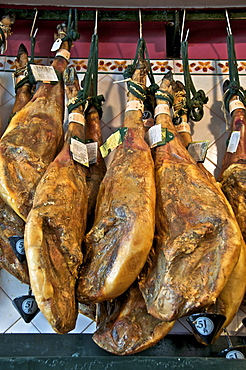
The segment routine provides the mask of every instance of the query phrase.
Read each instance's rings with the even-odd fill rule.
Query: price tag
[[[148,132],[146,133],[145,138],[146,141],[149,145],[152,148],[156,146],[164,145],[173,139],[174,139],[174,134],[166,129],[161,127],[161,123],[150,128]]]
[[[239,100],[239,98],[235,100],[234,100],[229,103],[229,111],[231,115],[232,113],[235,109],[245,109],[245,107],[242,101]]]
[[[140,101],[137,100],[127,101],[125,112],[132,111],[132,110],[135,111],[140,110],[142,113],[144,110],[144,104]]]
[[[189,132],[187,133],[191,134],[190,124],[184,121],[181,122],[181,123],[176,126],[177,131],[180,133],[185,132]]]
[[[24,237],[14,236],[12,236],[8,238],[8,239],[12,248],[13,249],[15,254],[20,262],[24,262],[26,259],[26,257],[24,247]]]
[[[16,298],[12,301],[14,306],[20,314],[21,316],[24,320],[27,323],[31,322],[32,319],[36,316],[39,311],[35,298],[33,295],[30,294],[28,295],[21,296]]]
[[[59,50],[62,43],[62,40],[59,38],[55,40],[52,46],[51,51],[53,52]]]
[[[240,139],[240,131],[233,131],[230,137],[229,142],[227,148],[227,152],[234,153],[236,152]]]
[[[30,64],[31,69],[34,79],[35,77],[36,82],[40,81],[44,82],[58,82],[58,78],[56,74],[53,66],[45,66]]]
[[[212,320],[207,317],[199,317],[194,323],[196,329],[200,334],[204,335],[208,335],[212,333],[214,329],[214,324]]]
[[[146,141],[152,149],[158,142],[161,142],[162,138],[161,124],[157,124],[159,125],[155,125],[149,129],[145,136],[145,139]]]
[[[78,162],[82,164],[87,167],[89,167],[89,162],[86,144],[83,143],[79,138],[75,137],[73,137],[72,139],[71,137],[70,150],[71,150],[73,159]]]
[[[97,163],[97,157],[98,147],[98,143],[96,142],[92,142],[90,143],[86,143],[87,150],[89,163],[90,165],[93,164]]]
[[[241,352],[237,350],[233,350],[229,351],[226,355],[226,358],[229,359],[243,359],[245,358],[242,352]]]
[[[155,109],[154,115],[155,119],[159,114],[165,114],[170,115],[170,108],[169,104],[161,104],[157,105]]]
[[[189,143],[188,147],[188,151],[192,157],[196,162],[204,162],[206,155],[209,143],[209,141],[197,141],[199,142],[195,142]]]
[[[152,116],[151,112],[147,110],[146,109],[143,113],[142,117],[144,126],[146,127],[150,127],[154,126],[155,122],[154,123],[154,118]]]
[[[101,146],[100,147],[101,154],[104,159],[110,152],[116,148],[122,143],[127,132],[127,128],[124,127],[119,129],[107,139],[105,143]]]

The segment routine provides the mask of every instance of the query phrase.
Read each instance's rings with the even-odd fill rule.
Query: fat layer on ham
[[[227,281],[238,260],[243,241],[242,236],[231,207],[215,181],[199,168],[181,142],[172,123],[171,117],[166,114],[159,114],[157,118],[157,124],[159,123],[173,133],[174,139],[164,145],[156,147],[155,160],[156,188],[157,195],[156,218],[156,234],[153,248],[140,279],[140,288],[144,296],[149,313],[162,320],[171,321],[214,303]],[[164,78],[161,88],[168,91],[171,87],[170,82]],[[157,105],[163,102],[157,99]]]
[[[124,125],[128,130],[122,144],[116,148],[114,157],[99,188],[94,225],[86,236],[85,243],[86,252],[79,279],[77,293],[80,302],[98,302],[116,297],[124,292],[133,282],[137,277],[146,260],[153,241],[155,209],[155,195],[154,168],[150,150],[144,139],[144,129],[142,119],[142,112],[138,110],[132,110],[125,113]],[[140,66],[135,73],[135,80],[145,85],[146,69],[142,62]],[[130,93],[128,99],[135,100],[137,99]]]

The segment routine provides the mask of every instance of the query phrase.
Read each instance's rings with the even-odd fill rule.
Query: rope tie
[[[173,116],[173,121],[174,125],[179,125],[182,121],[182,117],[183,115],[187,115],[188,110],[186,107],[186,95],[185,91],[179,91],[175,93],[176,98],[180,98],[183,99],[173,105],[173,111],[174,109]]]
[[[128,91],[132,94],[139,99],[143,101],[146,99],[147,94],[147,90],[140,84],[132,80],[128,80],[130,81],[127,81]]]
[[[173,104],[174,99],[172,95],[167,91],[160,89],[159,88],[155,94],[156,99],[158,99],[168,102],[168,103],[170,107],[171,108]]]
[[[232,35],[231,34],[227,36],[228,61],[229,69],[229,80],[230,82],[226,91],[225,92],[223,97],[225,109],[229,112],[229,105],[230,101],[233,96],[237,95],[244,105],[246,105],[246,92],[240,85],[239,77],[238,73],[236,56],[235,51],[234,39]]]
[[[188,58],[188,45],[187,41],[183,41],[181,44],[181,50],[184,73],[184,77],[186,94],[186,107],[188,114],[188,119],[190,115],[192,120],[197,121],[201,120],[202,119],[204,114],[203,105],[207,103],[208,102],[208,98],[205,94],[203,90],[196,91],[195,87],[192,81],[189,69]],[[193,96],[191,99],[191,92]]]
[[[79,39],[80,38],[80,34],[77,32],[78,28],[78,22],[77,9],[69,9],[69,13],[67,25],[64,23],[59,26],[60,28],[59,32],[58,30],[59,38],[61,38],[62,42],[67,41],[71,47],[73,41],[75,41]],[[74,10],[74,19],[72,19],[73,17],[73,13],[72,15],[73,10]],[[60,36],[65,35],[62,37]]]
[[[97,95],[98,66],[98,34],[93,34],[91,42],[89,58],[88,59],[88,64],[84,79],[82,83],[83,85],[82,89],[78,91],[77,96],[69,100],[67,106],[69,114],[72,110],[82,105],[85,116],[89,111],[92,106],[97,110],[100,118],[102,117],[102,104],[105,100],[103,95]]]
[[[129,92],[133,94],[137,98],[143,101],[147,106],[150,104],[151,96],[158,90],[159,86],[155,82],[152,70],[150,67],[150,62],[149,58],[146,44],[145,39],[141,37],[138,41],[138,45],[137,45],[135,57],[132,65],[128,65],[128,66],[123,73],[124,79],[128,79],[127,84]],[[148,76],[151,84],[150,84],[149,88],[145,88],[131,79],[133,75],[136,70],[138,61],[144,58],[148,64]]]

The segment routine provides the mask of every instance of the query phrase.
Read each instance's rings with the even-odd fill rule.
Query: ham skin
[[[77,292],[78,300],[83,303],[98,302],[114,298],[124,292],[136,279],[146,260],[152,244],[154,232],[155,202],[155,190],[153,161],[150,150],[144,139],[144,129],[142,119],[142,114],[141,110],[125,112],[125,118],[123,126],[129,128],[122,144],[116,148],[114,157],[101,183],[98,194],[94,225],[85,238],[85,256],[79,278]],[[146,80],[146,71],[142,64],[133,77],[141,82]],[[127,99],[136,100],[130,93]]]
[[[75,328],[78,311],[78,305],[75,290],[79,269],[83,259],[81,248],[86,226],[87,206],[87,192],[85,172],[84,167],[73,160],[70,150],[70,140],[72,136],[76,136],[85,141],[84,126],[74,122],[70,122],[68,127],[63,148],[46,170],[37,187],[35,194],[32,208],[28,215],[25,231],[25,246],[32,290],[37,302],[38,306],[52,327],[57,333],[64,334]],[[66,90],[69,100],[78,93],[78,82],[75,78],[73,87],[66,86]],[[71,111],[77,113],[83,113],[83,108],[80,106]]]
[[[231,207],[218,186],[199,168],[183,145],[171,121],[171,117],[165,114],[159,114],[156,121],[174,134],[174,139],[166,144],[156,148],[155,161],[157,201],[156,212],[156,233],[153,252],[140,278],[140,289],[143,294],[149,313],[158,318],[167,321],[172,321],[189,314],[214,303],[227,281],[238,260],[242,243],[242,236]],[[164,89],[170,88],[170,83],[163,79]]]

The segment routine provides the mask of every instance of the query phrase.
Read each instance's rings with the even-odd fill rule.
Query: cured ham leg
[[[230,203],[233,209],[242,232],[245,242],[246,240],[246,171],[246,110],[242,108],[239,108],[232,111],[231,126],[230,132],[237,131],[240,133],[240,138],[238,146],[234,153],[226,152],[223,159],[221,175],[219,180],[222,186],[222,190]]]
[[[86,303],[95,302],[111,299],[123,293],[136,279],[146,260],[152,244],[154,232],[155,192],[153,162],[149,148],[144,139],[144,129],[142,121],[142,111],[138,110],[130,110],[125,113],[124,127],[128,129],[122,144],[116,148],[114,157],[99,188],[94,225],[87,235],[85,240],[86,252],[79,279],[77,293],[79,301]],[[146,70],[142,62],[137,69],[133,77],[141,86],[145,86]],[[138,100],[133,95],[129,93],[128,100]]]
[[[98,196],[99,187],[104,176],[106,172],[106,166],[103,158],[99,149],[102,144],[103,144],[100,124],[100,120],[98,112],[93,106],[88,113],[86,119],[85,133],[87,142],[89,140],[98,143],[97,162],[89,167],[87,171],[86,179],[88,190],[88,219],[87,221],[89,230],[92,226],[94,221],[94,216],[96,204],[97,194]]]
[[[22,282],[27,284],[29,283],[28,268],[25,260],[20,261],[17,257],[11,245],[11,238],[17,242],[16,246],[20,246],[19,252],[21,256],[23,251],[24,231],[25,223],[15,212],[11,207],[9,207],[0,197],[0,266],[6,270]],[[27,102],[31,99],[31,87],[29,83],[26,83],[16,89],[16,94],[15,101],[12,112],[13,115],[25,106]],[[16,64],[17,83],[22,77],[21,72],[26,66],[28,62],[28,53],[24,45],[22,43],[19,48],[17,58],[15,62]]]
[[[231,322],[235,316],[242,302],[245,293],[246,287],[246,248],[245,243],[242,243],[240,254],[238,261],[231,273],[224,287],[216,300],[215,304],[204,310],[210,313],[215,313],[224,315],[226,319],[220,331],[218,332],[213,341],[214,342],[218,339],[223,329],[223,327],[227,327]],[[180,103],[181,96],[180,92],[184,91],[183,92],[183,97],[185,100],[185,92],[184,87],[178,80],[172,84],[175,92],[174,97],[174,105]],[[184,140],[185,146],[192,142],[192,136],[187,132],[180,132],[180,134]],[[210,179],[210,181],[216,182],[214,178],[205,168],[202,163],[198,163],[199,166]],[[201,338],[200,336],[195,334],[198,341],[206,344]],[[183,120],[187,122],[187,116],[183,115]],[[179,127],[176,128],[179,130]],[[214,184],[218,185],[217,183]]]
[[[54,330],[59,333],[66,333],[74,328],[78,312],[77,302],[75,298],[75,286],[78,275],[78,269],[82,262],[82,254],[81,247],[86,225],[87,201],[87,193],[84,167],[73,160],[70,150],[70,140],[73,135],[84,141],[84,125],[71,120],[67,131],[64,145],[61,151],[50,165],[40,181],[37,187],[32,208],[27,219],[25,231],[25,246],[32,291],[35,296],[38,306]],[[73,86],[66,86],[66,90],[69,100],[76,95],[78,90],[78,82],[75,78]],[[83,113],[82,106],[73,109],[73,113]]]
[[[96,344],[105,350],[114,354],[123,355],[134,354],[155,345],[159,341],[171,330],[175,322],[164,322],[154,317],[148,313],[143,297],[138,287],[137,280],[125,293],[111,301],[107,301],[97,304],[97,329],[92,338]]]
[[[174,139],[164,145],[156,147],[155,161],[157,197],[156,218],[156,229],[155,248],[150,260],[141,276],[140,285],[149,313],[162,320],[171,321],[214,303],[227,281],[238,260],[242,243],[242,236],[231,208],[223,194],[196,164],[183,145],[172,123],[171,117],[167,114],[162,113],[157,116],[157,124],[159,123],[174,135]],[[171,92],[172,88],[169,80],[164,79],[161,86],[162,90]],[[164,102],[157,99],[157,105]]]
[[[36,187],[40,179],[49,165],[53,160],[63,139],[64,94],[64,85],[61,76],[69,61],[63,56],[69,57],[68,49],[72,46],[68,41],[64,41],[52,64],[54,68],[60,77],[59,83],[42,83],[30,101],[21,109],[14,116],[0,141],[0,194],[3,199],[19,216],[25,220],[31,208]]]
[[[92,141],[98,143],[97,162],[89,166],[89,168],[86,168],[86,179],[88,194],[88,200],[87,223],[87,230],[91,230],[90,229],[93,225],[95,212],[96,202],[100,184],[106,172],[106,166],[101,154],[99,148],[102,144],[102,137],[100,124],[100,120],[98,112],[93,106],[89,111],[86,117],[86,121],[85,132],[86,141]],[[79,302],[79,312],[84,315],[94,320],[96,316],[96,306],[94,303],[88,304],[84,304]]]

